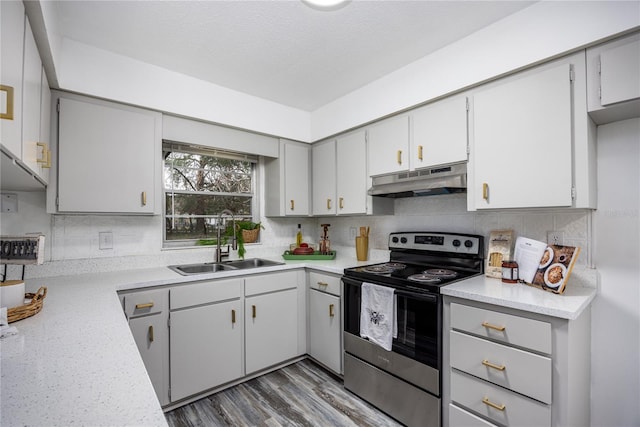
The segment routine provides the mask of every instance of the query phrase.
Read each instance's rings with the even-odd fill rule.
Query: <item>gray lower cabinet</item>
[[[298,331],[300,319],[298,317],[298,277],[296,272],[284,272],[266,275],[246,277],[245,287],[246,373],[250,374],[277,364],[300,355],[298,343]]]
[[[243,326],[242,303],[242,291],[243,279],[220,280],[213,283],[209,281],[192,285],[182,285],[171,289],[170,335],[171,391],[171,401],[174,402],[242,377],[244,375],[242,357]]]
[[[168,376],[169,364],[168,305],[168,290],[164,289],[141,291],[121,294],[124,309],[135,341],[156,394],[161,405],[169,404],[169,380]]]
[[[311,272],[309,276],[309,311],[308,315],[309,333],[309,353],[311,357],[336,373],[342,375],[342,331],[340,295],[341,291],[340,277],[323,273]]]

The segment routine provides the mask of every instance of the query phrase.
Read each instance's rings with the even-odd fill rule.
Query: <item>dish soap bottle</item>
[[[300,247],[301,244],[303,240],[303,237],[301,229],[301,224],[298,224],[298,230],[296,236],[296,247]]]

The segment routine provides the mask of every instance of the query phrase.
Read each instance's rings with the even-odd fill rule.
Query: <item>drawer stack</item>
[[[460,304],[451,303],[450,353],[451,379],[451,390],[450,419],[451,425],[474,425],[489,426],[495,423],[506,426],[517,426],[526,425],[551,426],[552,382],[552,340],[550,323]]]

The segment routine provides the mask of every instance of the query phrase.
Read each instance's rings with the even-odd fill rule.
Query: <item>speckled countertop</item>
[[[122,290],[174,284],[239,275],[258,274],[286,269],[307,268],[338,274],[348,267],[387,261],[388,251],[378,251],[367,262],[358,262],[353,255],[343,255],[332,261],[287,261],[284,265],[247,270],[218,272],[210,275],[182,276],[165,267],[87,273],[61,276],[32,278],[27,280],[27,292],[35,292],[41,285],[48,288],[43,310],[35,316],[14,323],[20,334],[0,340],[1,375],[0,396],[0,426],[62,426],[77,425],[90,426],[165,426],[166,421],[130,331],[116,292]],[[588,305],[596,294],[596,288],[570,287],[560,296],[522,285],[505,287],[499,280],[477,277],[442,288],[444,294],[566,318],[575,316]],[[283,261],[279,255],[261,257]]]
[[[240,271],[221,272],[208,275],[182,276],[164,267],[27,279],[27,292],[34,292],[41,286],[46,286],[48,291],[42,311],[36,315],[12,324],[20,333],[0,340],[1,375],[0,396],[0,426],[68,426],[72,425],[93,426],[166,426],[166,421],[130,331],[116,292],[121,290],[191,282],[214,277],[218,278],[308,267],[331,273],[341,274],[346,267],[388,260],[388,252],[382,250],[378,257],[365,262],[356,262],[355,257],[343,256],[331,261],[289,261],[285,265]],[[274,260],[283,261],[278,255]]]

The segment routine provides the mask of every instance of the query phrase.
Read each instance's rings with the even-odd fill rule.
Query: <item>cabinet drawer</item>
[[[338,296],[342,295],[340,291],[341,278],[335,276],[313,272],[310,272],[309,277],[309,285],[311,289],[315,289]]]
[[[450,331],[450,365],[455,368],[546,403],[551,403],[552,387],[552,364],[550,358],[538,355],[454,331]]]
[[[200,282],[192,285],[183,285],[172,288],[170,294],[170,309],[173,310],[191,306],[204,304],[221,301],[236,299],[242,297],[242,291],[243,279],[231,279],[225,280]]]
[[[449,427],[497,427],[493,424],[452,404],[450,404],[449,409]]]
[[[245,280],[245,295],[247,296],[294,288],[298,286],[298,275],[297,271],[289,271],[284,272],[248,277]]]
[[[526,318],[478,308],[452,303],[451,308],[451,328],[485,337],[548,354],[552,354],[551,324],[549,323]]]
[[[142,291],[124,295],[124,310],[127,317],[129,318],[156,313],[159,313],[167,309],[167,297],[168,291],[165,289],[155,289],[157,290]]]
[[[542,427],[551,425],[551,406],[523,396],[477,378],[452,370],[451,375],[451,397],[452,401],[503,425],[508,426],[531,426]]]

